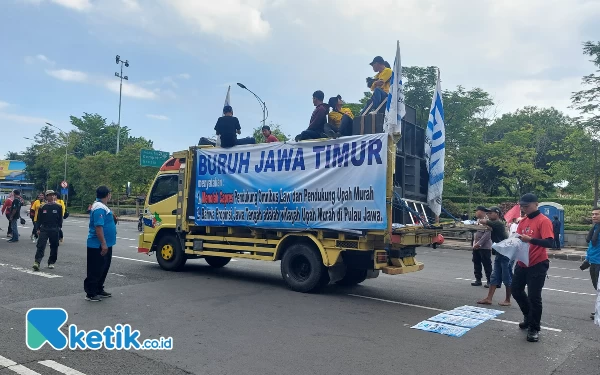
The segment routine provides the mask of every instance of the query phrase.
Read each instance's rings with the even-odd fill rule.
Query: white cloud
[[[79,11],[86,11],[90,9],[91,9],[92,5],[89,0],[50,0],[53,2],[59,5],[72,9]]]
[[[141,8],[139,4],[136,0],[122,0],[122,2],[128,10],[134,11],[138,11],[142,9]]]
[[[39,54],[34,57],[32,56],[26,56],[25,58],[25,62],[30,65],[35,63],[38,61],[51,65],[55,65],[55,62],[49,59],[49,58],[42,54]]]
[[[225,0],[221,0],[217,2],[209,1],[165,0],[182,18],[185,19],[199,31],[208,34],[214,34],[225,39],[238,40],[249,42],[255,39],[261,39],[267,36],[271,30],[271,26],[263,17],[262,11],[265,6],[264,1]]]
[[[2,123],[7,123],[34,124],[38,124],[42,125],[46,122],[50,122],[50,120],[43,118],[28,116],[19,115],[0,112],[0,120],[2,120]]]
[[[167,121],[171,120],[170,119],[169,117],[163,115],[147,114],[146,117],[158,120]]]
[[[0,110],[4,110],[3,109],[8,107],[9,105],[9,103],[2,101],[0,101]]]
[[[191,75],[187,73],[183,73],[178,75],[178,78],[185,79],[190,79],[191,77]]]
[[[74,82],[78,82],[83,83],[88,81],[88,74],[78,71],[69,70],[65,69],[60,69],[58,70],[46,70],[47,74],[55,78],[60,80]]]
[[[122,94],[125,96],[141,99],[146,99],[153,100],[158,99],[159,95],[155,92],[127,82],[123,82],[123,89]],[[106,88],[118,94],[120,89],[119,85],[120,85],[119,81],[108,81],[103,84]]]
[[[163,80],[164,83],[169,84],[173,87],[176,88],[178,87],[178,84],[174,81],[172,77],[168,76],[166,77],[164,77]]]

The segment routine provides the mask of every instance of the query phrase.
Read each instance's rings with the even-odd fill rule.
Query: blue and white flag
[[[445,156],[445,136],[444,113],[442,99],[442,93],[440,83],[440,75],[438,70],[437,82],[432,102],[426,131],[425,148],[425,153],[428,163],[429,181],[427,199],[429,206],[436,216],[439,216],[441,212],[444,172]]]
[[[404,95],[402,77],[402,71],[399,41],[397,41],[397,50],[392,73],[390,90],[389,91],[386,107],[386,111],[384,123],[384,131],[388,133],[401,133],[401,121],[404,117],[406,113],[404,100]]]

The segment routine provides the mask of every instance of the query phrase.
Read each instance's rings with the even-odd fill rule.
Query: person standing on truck
[[[35,256],[35,261],[33,267],[34,271],[39,271],[40,265],[43,258],[47,242],[50,241],[50,256],[48,260],[48,268],[53,269],[57,259],[57,254],[59,243],[59,232],[62,227],[63,219],[63,215],[62,206],[55,202],[56,194],[53,190],[47,190],[46,195],[47,203],[43,204],[39,209],[37,220],[37,235],[38,233],[37,250]]]
[[[484,287],[489,288],[490,279],[492,271],[491,257],[492,247],[491,234],[489,230],[482,229],[474,233],[472,256],[472,261],[474,265],[474,273],[476,281],[470,284],[473,286],[482,286],[482,265],[484,270],[487,281]],[[486,219],[486,207],[482,206],[477,206],[476,211],[476,218],[480,220],[480,221]]]
[[[517,302],[524,316],[523,322],[519,323],[519,328],[528,330],[527,341],[532,342],[539,341],[540,324],[542,313],[542,292],[549,267],[547,248],[552,247],[553,239],[553,231],[552,222],[538,210],[538,200],[536,195],[528,193],[521,197],[519,204],[526,216],[520,221],[517,232],[522,242],[529,243],[529,264],[527,265],[519,261],[515,267],[512,289],[512,295]],[[524,293],[526,285],[528,292]]]
[[[493,296],[497,288],[504,282],[506,289],[506,297],[504,301],[499,303],[500,306],[510,306],[511,289],[512,279],[512,265],[509,258],[497,252],[496,253],[493,270],[491,276],[491,281],[487,297],[477,302],[479,304],[491,305]],[[508,238],[506,231],[505,225],[501,219],[502,212],[499,207],[494,206],[486,210],[488,219],[483,219],[478,222],[491,228],[490,236],[492,243],[498,243]]]
[[[111,297],[111,293],[104,291],[104,284],[111,264],[112,254],[112,248],[116,243],[116,219],[112,211],[107,205],[108,202],[111,198],[110,190],[105,186],[101,186],[96,189],[97,200],[92,204],[90,215],[89,232],[87,240],[87,277],[84,282],[84,289],[86,293],[86,300],[93,302],[101,301],[101,298]]]
[[[325,125],[327,121],[327,115],[329,111],[329,106],[323,102],[324,98],[324,93],[320,90],[318,90],[313,93],[313,104],[315,108],[311,116],[308,129],[303,131],[300,135],[296,136],[295,140],[298,141],[312,139],[318,139],[323,137],[324,129]]]

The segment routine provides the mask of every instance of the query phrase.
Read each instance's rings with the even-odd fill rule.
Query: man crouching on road
[[[56,195],[53,190],[47,190],[46,195],[47,202],[38,208],[37,219],[37,250],[35,256],[35,261],[33,267],[34,271],[39,271],[40,265],[43,258],[47,242],[50,241],[50,256],[48,260],[48,268],[53,269],[56,261],[59,243],[59,233],[63,223],[63,211],[62,206],[55,202]]]
[[[111,197],[109,189],[105,186],[100,186],[97,190],[97,199],[91,207],[90,217],[89,232],[87,242],[87,277],[84,282],[84,289],[86,293],[86,300],[94,302],[100,301],[103,298],[111,297],[111,293],[104,291],[104,284],[110,267],[112,255],[112,248],[116,243],[116,219],[113,212],[106,206]]]
[[[529,265],[527,266],[520,261],[516,264],[512,286],[512,295],[517,302],[524,316],[524,321],[518,325],[522,329],[528,329],[527,341],[536,343],[539,339],[540,324],[542,313],[542,292],[549,267],[549,261],[546,248],[551,248],[553,244],[553,229],[552,222],[538,210],[538,200],[536,195],[529,193],[522,196],[519,203],[526,216],[520,221],[517,232],[523,242],[529,243]],[[528,294],[524,293],[526,284],[528,289]]]

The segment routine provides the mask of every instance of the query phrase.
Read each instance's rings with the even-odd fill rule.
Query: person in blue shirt
[[[87,277],[84,282],[84,289],[86,293],[86,300],[94,302],[101,301],[101,298],[111,297],[111,293],[104,291],[104,283],[111,264],[112,252],[112,248],[116,243],[116,224],[117,220],[114,214],[107,204],[111,197],[110,190],[105,186],[101,186],[96,189],[97,200],[91,205],[89,231],[87,241]]]
[[[589,268],[591,278],[594,289],[598,291],[598,282],[600,270],[600,242],[599,238],[600,232],[600,207],[594,207],[592,211],[592,223],[593,225],[588,234],[585,240],[589,243],[585,261],[580,268],[583,270]],[[591,319],[594,319],[595,313],[591,313]]]

